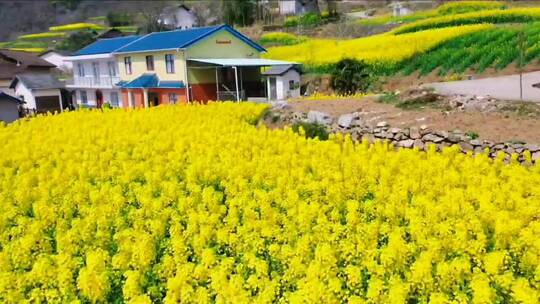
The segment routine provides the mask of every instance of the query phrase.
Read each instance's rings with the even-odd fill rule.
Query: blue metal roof
[[[81,49],[72,55],[75,55],[73,56],[89,55],[104,54],[111,53],[120,48],[140,38],[141,36],[132,35],[134,36],[129,36],[113,38],[99,39],[95,42]]]
[[[117,84],[117,86],[127,89],[153,88],[185,88],[184,81],[160,81],[156,74],[144,74],[133,80],[128,82],[126,81],[122,81]]]
[[[171,31],[163,32],[156,32],[148,34],[135,41],[124,46],[114,51],[116,53],[122,53],[141,52],[185,48],[221,30],[225,30],[259,51],[264,51],[266,50],[239,32],[227,25],[220,25],[218,26],[204,27]]]

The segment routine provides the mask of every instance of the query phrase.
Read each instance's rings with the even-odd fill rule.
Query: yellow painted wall
[[[260,53],[255,49],[225,30],[222,30],[204,39],[187,49],[187,54],[188,58],[260,58]],[[222,43],[231,41],[229,43]]]
[[[189,70],[188,68],[188,79],[190,84],[211,83],[215,83],[216,75],[215,69],[214,68],[206,69],[194,69],[190,68]]]
[[[118,63],[120,78],[124,81],[130,81],[140,76],[145,73],[154,73],[162,80],[185,81],[185,68],[186,64],[184,51],[161,51],[157,52],[152,52],[121,54],[115,56]],[[255,49],[225,30],[222,30],[200,41],[187,49],[187,58],[260,58],[260,53]],[[209,83],[215,83],[215,69],[189,69],[188,74],[189,84]],[[165,54],[175,54],[175,74],[170,74],[166,73]],[[148,71],[146,65],[146,55],[154,55],[154,71]],[[125,71],[124,57],[131,57],[132,67],[132,73],[128,76]]]
[[[160,80],[179,81],[185,81],[185,60],[183,51],[161,51],[157,52],[146,52],[142,53],[120,54],[115,56],[118,63],[119,71],[121,80],[130,81],[140,76],[145,73],[154,73],[158,76]],[[173,54],[175,57],[175,73],[171,74],[166,72],[165,54]],[[148,71],[146,64],[146,55],[154,55],[154,71]],[[132,74],[128,75],[125,68],[124,59],[126,57],[131,57],[132,67]]]

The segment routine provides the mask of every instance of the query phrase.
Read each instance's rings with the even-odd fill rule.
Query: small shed
[[[23,101],[19,99],[0,91],[0,121],[7,123],[11,123],[19,118],[19,109],[23,102]]]
[[[392,10],[392,15],[395,17],[399,17],[409,15],[412,13],[412,10],[405,5],[404,3],[400,2],[394,2],[389,5],[389,6]]]
[[[20,75],[16,75],[10,86],[14,90],[17,97],[26,103],[25,108],[28,110],[36,111],[38,113],[42,113],[58,111],[59,112],[63,111],[63,107],[61,91],[64,87],[64,84],[49,74],[22,74]]]
[[[269,100],[284,100],[290,98],[295,98],[300,97],[300,71],[296,65],[291,64],[289,65],[276,65],[261,74],[266,77],[267,85],[267,95]]]

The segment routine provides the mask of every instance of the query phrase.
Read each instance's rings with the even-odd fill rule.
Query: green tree
[[[365,62],[352,59],[343,59],[337,62],[332,72],[332,88],[341,95],[350,95],[359,92],[366,92],[374,81],[370,68]]]
[[[96,41],[97,33],[92,31],[83,31],[79,32],[72,34],[66,39],[63,40],[56,48],[60,50],[75,51],[80,49]]]
[[[253,0],[222,0],[222,4],[223,18],[225,22],[232,25],[247,26],[252,25],[255,20],[257,3]]]

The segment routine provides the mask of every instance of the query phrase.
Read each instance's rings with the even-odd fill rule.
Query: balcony
[[[99,77],[89,76],[74,76],[73,83],[67,84],[67,87],[78,88],[113,88],[121,79],[117,76],[103,76]]]

